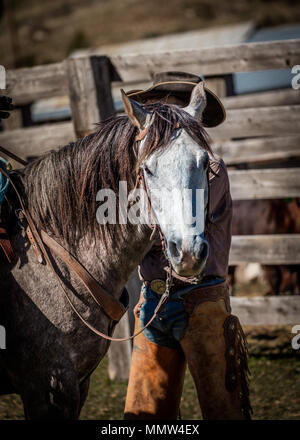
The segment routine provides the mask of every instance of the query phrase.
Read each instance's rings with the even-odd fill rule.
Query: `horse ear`
[[[192,92],[189,104],[182,110],[184,110],[192,116],[197,119],[202,119],[202,114],[206,106],[207,102],[206,93],[204,87],[204,82],[202,81],[195,86]]]
[[[133,124],[141,130],[145,127],[147,119],[147,117],[149,113],[145,111],[141,105],[137,102],[129,98],[128,97],[123,89],[121,89],[122,98],[123,104],[124,102],[125,111],[132,122]]]

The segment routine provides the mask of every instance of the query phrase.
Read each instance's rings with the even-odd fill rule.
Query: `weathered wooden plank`
[[[77,137],[82,137],[88,134],[95,129],[95,124],[100,121],[114,115],[114,107],[111,90],[111,66],[108,58],[104,56],[92,56],[94,57],[71,58],[66,61],[69,90],[70,103],[75,132]]]
[[[292,106],[279,106],[254,108],[236,109],[228,110],[226,119],[220,126],[212,128],[208,128],[207,131],[213,140],[220,139],[225,139],[249,137],[260,136],[272,136],[277,135],[284,136],[288,136],[300,133],[300,105],[294,105]]]
[[[109,359],[108,373],[111,380],[119,379],[120,380],[128,379],[131,361],[132,347],[132,340],[121,342],[112,342],[108,352],[108,361]],[[126,285],[129,296],[129,308],[127,314],[122,319],[115,330],[114,337],[119,337],[128,336],[134,333],[135,318],[134,315],[133,310],[139,299],[142,282],[139,278],[137,268],[132,274]]]
[[[300,296],[274,296],[262,297],[256,296],[258,297],[231,297],[232,313],[238,316],[242,325],[282,325],[299,324],[300,320]]]
[[[7,87],[4,93],[14,98],[14,104],[24,104],[34,101],[38,99],[56,96],[61,96],[68,93],[68,88],[64,61],[60,63],[58,63],[36,66],[31,68],[9,69],[7,72]]]
[[[241,138],[267,136],[291,136],[300,134],[300,105],[285,105],[283,106],[262,107],[252,108],[230,109],[226,111],[226,120],[219,126],[205,129],[214,143],[234,138]]]
[[[284,160],[295,157],[300,157],[300,135],[296,136],[275,137],[268,137],[242,140],[232,141],[217,142],[212,145],[213,151],[220,156],[221,156],[227,165],[232,165],[242,163],[269,162],[269,161]]]
[[[300,197],[300,174],[298,168],[291,168],[287,169],[247,170],[230,170],[229,175],[232,195],[233,199],[254,199],[275,198],[296,197]],[[22,158],[39,155],[51,149],[55,149],[74,140],[75,136],[73,126],[71,122],[48,124],[42,126],[30,128],[14,130],[0,133],[0,144],[6,147]]]
[[[100,121],[100,116],[95,87],[94,77],[90,57],[86,57],[84,58],[70,58],[66,61],[70,103],[74,128],[77,137],[80,138],[90,133],[94,129],[94,124]]]
[[[247,43],[239,45],[193,50],[165,52],[150,54],[126,55],[112,56],[111,60],[114,66],[121,74],[122,79],[129,82],[151,80],[154,73],[162,70],[175,69],[190,71],[198,74],[201,66],[201,73],[205,75],[223,74],[240,71],[280,68],[289,68],[298,63],[300,48],[299,40],[288,40],[283,41],[256,43]],[[7,70],[7,87],[6,92],[13,97],[16,104],[23,104],[37,99],[67,94],[68,88],[65,62],[61,62],[29,68]],[[112,80],[118,79],[118,75],[112,75]]]
[[[130,331],[133,335],[135,324],[135,319],[133,311],[135,306],[137,303],[139,299],[142,285],[142,282],[138,274],[138,269],[136,268],[134,272],[132,274],[126,285],[127,290],[129,295],[129,304],[128,315],[129,319]]]
[[[176,70],[190,72],[196,74],[211,75],[226,74],[234,72],[241,72],[259,70],[289,68],[299,63],[300,53],[300,40],[290,40],[253,43],[247,43],[236,45],[211,48],[207,48],[196,50],[185,50],[171,51],[142,54],[137,54],[115,55],[110,57],[112,63],[121,77],[123,81],[136,81],[151,80],[154,74],[161,71]]]
[[[232,237],[232,241],[230,253],[230,265],[236,265],[244,262],[248,263],[255,262],[269,265],[292,264],[300,264],[300,234],[283,234],[271,235],[236,235]]]
[[[23,122],[22,113],[21,109],[17,108],[19,109],[15,109],[10,113],[10,117],[2,120],[2,125],[5,131],[8,131],[18,129],[22,127]]]
[[[229,175],[232,198],[236,200],[261,199],[295,197],[300,197],[300,172],[299,168],[290,168],[288,169],[276,169],[230,170]]]
[[[0,144],[22,158],[40,155],[52,149],[56,149],[76,139],[75,136],[72,122],[63,122],[65,123],[47,124],[41,126],[14,130],[0,133]]]
[[[291,89],[283,89],[269,92],[265,92],[248,94],[236,96],[231,96],[222,98],[222,102],[226,109],[250,108],[259,107],[266,107],[288,105],[293,105],[300,104],[300,94],[297,90]]]
[[[112,67],[108,57],[104,56],[91,56],[91,63],[93,74],[94,81],[95,85],[95,90],[100,117],[101,120],[104,120],[115,115],[114,103],[112,95],[111,83]]]
[[[220,78],[210,78],[205,82],[209,88],[220,97],[222,97],[222,102],[227,110],[233,109],[244,108],[266,107],[288,105],[295,105],[300,104],[300,94],[297,90],[291,89],[281,89],[274,91],[263,92],[224,97],[224,79]],[[134,82],[131,84],[127,83],[127,91],[134,89],[145,89],[149,86],[149,82],[144,82],[140,83]],[[113,87],[113,92],[115,100],[120,99],[120,90],[123,86],[122,82],[112,83]],[[217,87],[213,86],[216,82]]]

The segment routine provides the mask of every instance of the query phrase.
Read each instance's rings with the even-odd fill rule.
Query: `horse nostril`
[[[169,244],[169,251],[173,258],[176,258],[180,256],[181,252],[180,247],[176,242],[172,241],[170,241]]]
[[[200,247],[200,250],[198,254],[198,260],[203,261],[207,258],[209,251],[209,246],[207,241],[203,241]]]

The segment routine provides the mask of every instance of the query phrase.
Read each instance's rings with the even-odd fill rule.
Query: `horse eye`
[[[203,163],[204,166],[204,169],[207,169],[209,164],[209,157],[207,156],[204,161],[204,165]]]
[[[150,169],[146,166],[145,165],[144,169],[147,174],[152,176],[153,174]]]

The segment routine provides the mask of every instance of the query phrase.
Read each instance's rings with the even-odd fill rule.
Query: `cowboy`
[[[210,155],[209,174],[209,200],[207,210],[205,237],[209,244],[209,254],[201,281],[197,278],[182,278],[174,272],[170,298],[164,309],[148,328],[135,339],[125,407],[125,419],[176,419],[178,415],[186,367],[188,365],[196,386],[199,401],[204,419],[241,419],[250,418],[251,408],[249,398],[247,376],[247,356],[245,339],[238,318],[231,314],[228,287],[226,283],[231,236],[232,203],[227,171],[224,162],[215,155]],[[136,331],[143,327],[152,315],[165,289],[168,265],[159,240],[140,263],[139,271],[143,284],[139,302],[135,309],[136,321]],[[127,96],[143,104],[159,102],[178,105],[182,107],[188,105],[192,90],[202,79],[198,76],[182,72],[166,72],[155,75],[153,86],[147,89],[128,92]],[[204,87],[207,103],[200,122],[204,127],[215,127],[225,120],[225,110],[219,98],[208,88]]]

